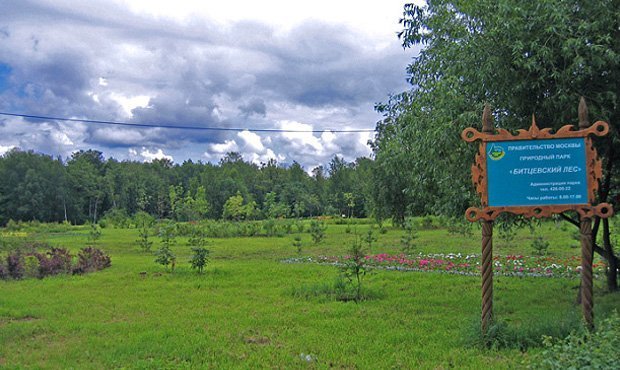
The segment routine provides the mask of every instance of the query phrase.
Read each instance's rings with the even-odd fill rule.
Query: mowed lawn
[[[374,292],[374,299],[359,303],[335,301],[322,297],[307,299],[293,296],[293,289],[334,281],[339,272],[334,266],[281,263],[283,259],[297,255],[292,243],[294,236],[210,239],[211,261],[202,275],[189,268],[190,249],[184,237],[176,239],[177,268],[173,274],[154,262],[154,255],[139,250],[134,241],[138,238],[137,230],[106,228],[97,245],[112,256],[112,268],[82,276],[66,276],[18,281],[0,281],[0,367],[13,368],[343,368],[497,368],[520,367],[536,349],[523,353],[518,350],[485,350],[469,345],[466,338],[476,329],[480,310],[480,277],[418,272],[375,271],[364,280],[364,286]],[[578,279],[495,277],[495,315],[514,327],[541,325],[571,317],[579,318],[579,307],[574,304],[579,283]],[[474,230],[473,236],[455,236],[442,229],[420,231],[417,250],[424,253],[479,253],[479,230]],[[302,234],[304,256],[343,255],[354,234],[345,232],[346,226],[331,224],[325,240],[318,246],[312,245],[309,234]],[[579,249],[571,246],[570,230],[563,230],[550,223],[536,229],[551,241],[550,254],[558,256],[579,255]],[[86,228],[76,228],[70,232],[40,236],[54,245],[68,247],[75,251],[86,243]],[[496,254],[531,254],[529,231],[520,231],[515,239],[507,242],[497,238]],[[391,228],[372,247],[372,253],[398,253],[402,230]],[[596,280],[595,306],[598,318],[620,303],[618,295],[603,294],[604,278]],[[368,229],[368,225],[356,225],[352,230],[362,236]]]

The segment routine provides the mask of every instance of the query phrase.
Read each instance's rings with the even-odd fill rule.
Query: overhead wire
[[[220,131],[230,131],[239,132],[243,131],[256,132],[291,133],[320,133],[324,132],[341,133],[365,133],[374,132],[376,129],[325,129],[301,130],[287,129],[265,128],[264,129],[258,128],[224,127],[202,126],[181,126],[166,124],[140,123],[133,123],[118,121],[97,120],[73,118],[35,115],[27,114],[4,112],[0,112],[0,115],[6,116],[17,117],[40,120],[47,120],[71,122],[78,122],[96,124],[112,125],[129,127],[146,128],[180,129],[187,130]]]

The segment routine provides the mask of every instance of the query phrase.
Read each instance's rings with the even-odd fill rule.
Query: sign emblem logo
[[[498,145],[492,144],[490,148],[488,153],[489,157],[490,158],[495,161],[502,159],[505,155],[505,151],[504,151],[503,147],[502,147]]]

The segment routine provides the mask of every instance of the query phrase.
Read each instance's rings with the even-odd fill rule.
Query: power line
[[[182,126],[180,126],[162,124],[134,123],[111,121],[95,120],[59,117],[44,116],[3,112],[0,112],[0,115],[33,119],[42,120],[50,120],[72,122],[78,122],[132,127],[147,128],[156,128],[177,129],[192,130],[215,131],[233,131],[238,132],[242,131],[259,132],[272,132],[276,133],[280,132],[301,133],[319,133],[327,131],[335,133],[357,133],[374,132],[374,129],[362,129],[340,130],[329,129],[315,130],[302,130],[280,129],[239,128],[217,127]]]

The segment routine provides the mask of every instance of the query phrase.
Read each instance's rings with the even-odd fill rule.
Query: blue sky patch
[[[8,84],[9,86],[8,80],[12,70],[10,66],[6,64],[2,63],[0,63],[0,92],[2,92],[8,89]]]

